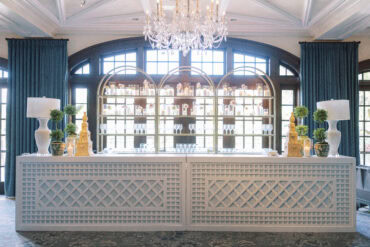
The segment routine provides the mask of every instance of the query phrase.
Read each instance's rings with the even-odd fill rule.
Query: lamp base
[[[49,153],[50,139],[50,131],[48,128],[48,123],[49,119],[42,118],[38,118],[40,126],[39,127],[35,132],[35,136],[36,144],[38,149],[38,153],[36,154],[44,155],[51,154]]]
[[[332,157],[338,157],[339,155],[338,150],[341,140],[341,132],[337,130],[337,120],[328,120],[329,128],[327,132],[327,140],[329,144],[329,156]]]

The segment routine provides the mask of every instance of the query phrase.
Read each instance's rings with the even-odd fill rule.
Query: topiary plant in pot
[[[314,147],[315,148],[315,152],[318,157],[328,157],[329,151],[329,145],[326,141],[326,133],[324,128],[319,128],[314,131],[314,138],[316,141],[316,143]],[[326,110],[320,109],[318,109],[318,110],[314,112],[314,121],[318,122],[319,125],[324,123],[327,119],[328,115]]]
[[[50,113],[50,119],[55,123],[56,129],[51,131],[50,138],[51,136],[51,152],[53,156],[61,156],[64,154],[65,144],[62,140],[63,140],[64,135],[63,131],[59,128],[59,123],[63,120],[64,116],[63,112],[59,110],[52,110]]]
[[[67,135],[66,140],[66,144],[67,150],[70,150],[69,147],[71,147],[72,153],[69,155],[73,156],[75,154],[75,150],[77,134],[76,132],[77,126],[73,123],[72,122],[72,117],[76,115],[77,113],[76,107],[72,105],[68,105],[64,107],[64,112],[68,117],[68,123],[65,128],[65,132]]]
[[[308,130],[308,126],[303,124],[303,119],[308,116],[309,112],[308,108],[305,106],[299,106],[295,108],[294,109],[294,116],[296,117],[298,125],[296,126],[296,130],[298,134],[298,141],[301,145],[302,146],[301,151],[303,155],[303,151],[304,153],[303,147],[306,139],[309,139],[308,135],[307,137]]]

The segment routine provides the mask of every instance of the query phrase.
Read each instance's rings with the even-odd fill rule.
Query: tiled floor
[[[323,247],[357,246],[370,247],[370,215],[366,212],[359,212],[357,215],[357,233],[251,233],[229,232],[143,232],[145,233],[125,232],[15,232],[15,201],[9,200],[2,196],[0,198],[0,247],[27,246],[27,247],[36,246],[84,247],[93,246],[99,247],[118,246],[146,246],[150,247],[169,246],[199,247],[203,246],[224,247],[281,246],[287,247],[291,246],[312,247],[316,246]]]

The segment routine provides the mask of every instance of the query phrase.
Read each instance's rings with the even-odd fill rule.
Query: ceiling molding
[[[84,19],[84,21],[91,23],[99,23],[114,22],[118,24],[125,24],[121,22],[124,21],[132,21],[133,18],[144,18],[145,16],[146,15],[142,12],[134,12],[136,13],[125,14],[119,15],[105,16],[90,18]]]
[[[354,34],[355,33],[360,32],[366,29],[370,24],[370,16],[363,16],[362,18],[358,18],[358,20],[349,24],[344,28],[341,28],[341,34],[337,37],[342,40],[343,40],[348,38]]]
[[[304,3],[304,7],[302,19],[302,25],[303,27],[307,27],[311,17],[312,3],[314,1],[310,0],[305,0]]]
[[[57,16],[56,16],[46,8],[37,0],[23,0],[27,3],[38,12],[40,12],[51,21],[52,21],[55,26],[59,25],[59,20]]]
[[[370,7],[368,0],[355,0],[351,1],[347,1],[343,4],[341,8],[337,8],[324,18],[312,26],[311,27],[311,31],[315,39],[341,39],[343,31],[348,27],[350,29],[347,31],[353,30],[352,35],[358,29],[356,28],[360,28],[365,24],[361,21],[364,17],[369,15]],[[356,27],[357,24],[360,27]]]
[[[66,9],[65,0],[56,0],[57,2],[57,6],[58,10],[59,20],[61,24],[64,24],[66,20]]]
[[[29,36],[29,32],[25,31],[26,30],[17,23],[12,20],[6,16],[0,13],[0,20],[6,23],[12,30],[15,34],[22,36]]]
[[[35,12],[30,9],[31,6],[26,6],[24,1],[2,0],[1,3],[9,9],[14,12],[21,17],[30,24],[36,28],[42,33],[45,35],[43,36],[54,37],[55,27],[50,21],[49,18],[45,19],[39,14],[33,13]]]
[[[286,18],[294,24],[298,26],[301,26],[302,24],[301,20],[288,12],[280,8],[272,3],[265,0],[253,0],[253,1],[262,6],[266,8],[268,8],[279,14],[285,18]]]
[[[117,0],[99,0],[87,7],[82,7],[82,10],[66,18],[67,21],[72,21],[81,18],[85,16],[92,11],[97,9],[102,6]]]
[[[346,0],[331,0],[329,4],[318,13],[309,21],[308,26],[310,26],[316,24],[316,23],[324,18],[332,12],[334,11],[344,4]]]
[[[288,26],[292,24],[288,21],[274,19],[270,18],[260,17],[251,16],[238,14],[229,12],[226,16],[228,19],[229,20],[234,18],[238,20],[237,21],[245,21],[252,22],[263,23],[280,26]],[[236,24],[237,26],[237,22],[236,21]]]

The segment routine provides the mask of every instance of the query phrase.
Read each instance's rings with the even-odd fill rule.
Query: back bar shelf
[[[265,149],[276,149],[276,94],[273,82],[264,72],[252,67],[244,67],[238,68],[228,73],[216,84],[208,75],[198,68],[187,66],[178,67],[172,70],[157,83],[144,71],[138,68],[130,66],[122,66],[107,74],[100,82],[97,97],[97,145],[99,153],[246,153],[260,153]],[[241,72],[250,76],[240,76]],[[131,79],[136,74],[137,80]],[[130,80],[124,79],[127,74]]]

